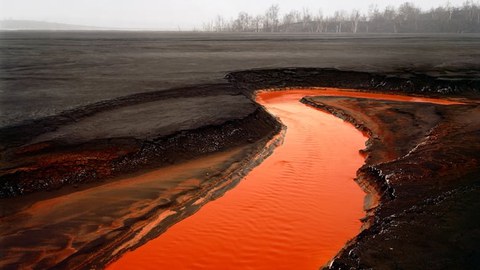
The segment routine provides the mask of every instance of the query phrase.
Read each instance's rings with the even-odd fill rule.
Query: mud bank
[[[56,189],[60,187],[81,185],[88,182],[100,182],[127,174],[174,164],[237,147],[250,146],[256,149],[281,130],[281,125],[262,108],[252,101],[254,91],[267,88],[311,87],[336,87],[357,88],[363,91],[383,92],[440,97],[453,97],[464,100],[479,97],[479,81],[474,78],[451,78],[429,77],[408,72],[401,74],[374,74],[326,69],[299,68],[295,69],[256,70],[229,73],[227,77],[231,84],[202,85],[134,95],[89,105],[55,115],[0,129],[1,158],[0,187],[2,197],[16,197],[20,200],[19,207],[10,207],[8,199],[2,199],[2,216],[7,218],[19,209],[26,209],[21,201],[30,193],[45,194],[39,191]],[[369,227],[350,243],[330,265],[333,270],[347,267],[390,269],[432,268],[437,269],[474,264],[479,257],[473,245],[478,241],[477,187],[479,158],[478,104],[472,102],[466,105],[430,106],[411,104],[406,107],[388,102],[370,102],[366,100],[336,100],[332,99],[305,100],[351,122],[371,136],[367,164],[359,171],[358,182],[367,189],[371,188],[379,197],[380,205],[371,205],[370,216],[365,221]],[[101,123],[102,119],[128,112],[129,108],[157,101],[157,108],[174,99],[194,98],[185,102],[202,109],[200,104],[210,97],[220,97],[225,102],[210,103],[219,110],[207,112],[202,120],[186,123],[179,121],[171,126],[169,134],[162,134],[160,129],[149,129],[113,138],[105,137],[103,133],[88,132],[71,140],[77,128]],[[127,250],[138,246],[161,233],[169,226],[195,211],[183,209],[169,222],[155,227],[150,234],[112,255],[115,250],[109,243],[124,244],[115,232],[88,243],[82,251],[64,261],[47,259],[40,264],[68,268],[101,267]],[[164,121],[155,117],[149,122],[152,110],[130,120],[124,127],[131,128],[138,124],[154,126]],[[151,212],[134,221],[151,220],[155,215]],[[231,104],[229,113],[222,115],[224,104]],[[185,108],[178,106],[172,111],[184,114]],[[67,237],[58,244],[63,247],[71,240]],[[236,159],[252,157],[255,151]],[[131,226],[131,220],[121,228],[126,229]],[[255,165],[263,159],[253,159]],[[421,256],[411,256],[413,250]],[[136,231],[129,231],[130,238]],[[39,235],[34,230],[30,235]],[[379,107],[371,104],[385,104]],[[105,250],[102,245],[110,245]]]
[[[369,92],[387,92],[399,94],[422,95],[441,97],[447,96],[474,97],[478,97],[480,93],[480,81],[478,78],[460,77],[434,77],[423,74],[417,74],[413,71],[404,71],[393,73],[375,73],[352,71],[344,71],[336,69],[326,68],[282,68],[284,69],[254,70],[232,72],[226,75],[226,79],[230,81],[233,85],[252,96],[256,89],[279,89],[305,87],[315,87],[346,88],[362,90]]]
[[[227,79],[250,96],[258,89],[329,87],[353,88],[367,92],[402,94],[423,97],[451,98],[455,101],[462,101],[467,104],[442,106],[425,103],[402,103],[364,99],[334,98],[305,98],[302,102],[324,110],[354,124],[357,128],[370,136],[367,146],[367,162],[358,172],[357,182],[370,194],[366,199],[365,205],[368,215],[364,220],[366,229],[350,242],[326,268],[335,269],[474,269],[479,265],[477,244],[480,239],[477,225],[480,220],[478,213],[479,204],[477,199],[480,175],[479,166],[480,145],[477,139],[480,135],[479,116],[479,78],[455,77],[431,77],[406,71],[393,74],[375,74],[359,72],[345,72],[333,69],[298,68],[268,70],[253,70],[234,72],[227,75]]]
[[[22,125],[5,129],[2,135],[2,196],[0,211],[0,269],[36,268],[41,269],[100,269],[129,249],[133,249],[164,232],[170,226],[194,213],[204,205],[233,187],[256,165],[269,155],[283,136],[277,136],[282,127],[270,114],[233,88],[223,84],[177,89],[168,92],[148,93],[100,103]]]
[[[177,222],[193,214],[205,204],[221,196],[228,190],[232,188],[257,164],[270,154],[282,137],[282,135],[267,145],[264,141],[253,146],[240,147],[228,151],[205,156],[201,158],[135,176],[129,177],[96,187],[48,199],[38,200],[19,209],[15,212],[1,218],[0,231],[0,251],[2,258],[0,265],[1,269],[103,269],[106,264],[122,255],[125,251],[136,248],[160,234]],[[18,200],[18,196],[9,200]]]
[[[17,126],[2,129],[0,141],[2,148],[1,158],[2,166],[0,173],[0,197],[11,197],[43,190],[57,189],[63,186],[110,179],[129,173],[170,165],[208,154],[255,142],[277,133],[280,127],[272,117],[261,108],[227,85],[207,85],[194,88],[173,90],[169,92],[149,93],[142,95],[136,95],[93,105],[66,112],[60,115],[43,119]]]
[[[299,100],[312,91],[286,91],[258,93],[256,100],[281,121],[286,127],[284,142],[276,148],[272,155],[249,173],[238,186],[217,200],[209,203],[194,215],[176,224],[159,237],[128,253],[108,267],[108,269],[232,269],[286,269],[314,269],[323,265],[336,254],[347,241],[357,235],[361,226],[360,220],[364,215],[362,204],[364,193],[352,180],[358,168],[365,162],[358,150],[364,148],[366,137],[349,124],[329,114],[301,104]]]
[[[155,168],[191,159],[206,154],[253,142],[279,131],[279,124],[253,101],[245,100],[244,95],[253,99],[254,92],[259,89],[298,87],[324,87],[353,88],[365,91],[403,93],[434,96],[479,97],[480,81],[472,78],[439,78],[411,73],[397,74],[377,74],[329,69],[300,68],[257,70],[234,72],[225,75],[231,84],[209,84],[133,95],[96,103],[64,112],[60,114],[39,119],[25,121],[18,125],[0,128],[0,161],[2,165],[0,172],[0,197],[10,197],[42,190],[58,189],[63,186],[98,181],[146,169]]]
[[[477,225],[480,220],[478,200],[473,199],[479,195],[480,189],[480,144],[478,140],[480,133],[480,106],[475,103],[459,105],[441,105],[426,103],[420,103],[385,101],[380,102],[366,99],[343,97],[308,97],[301,99],[304,103],[329,112],[353,124],[359,129],[369,134],[366,164],[358,170],[357,182],[379,200],[376,204],[368,206],[369,214],[364,221],[366,229],[350,242],[330,264],[327,269],[474,269],[479,263],[479,255],[477,245],[480,238]]]

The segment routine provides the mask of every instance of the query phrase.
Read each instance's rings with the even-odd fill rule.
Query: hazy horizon
[[[279,0],[275,1],[235,0],[229,1],[207,0],[201,1],[189,0],[167,1],[139,0],[134,3],[123,0],[95,0],[75,1],[47,0],[43,1],[27,0],[0,0],[0,20],[29,20],[60,23],[108,28],[133,29],[190,30],[201,28],[203,23],[210,21],[218,15],[228,18],[236,17],[239,12],[243,11],[253,14],[261,14],[271,5],[278,4],[280,8],[280,13],[283,14],[293,9],[300,10],[307,7],[314,15],[321,10],[323,14],[328,16],[339,10],[350,11],[356,9],[366,13],[371,5],[376,5],[379,9],[383,9],[387,6],[398,6],[405,2],[410,2],[424,10],[442,5],[446,5],[447,1],[426,0],[418,1],[390,0],[373,0],[365,1],[341,0],[333,2],[325,0],[299,0],[295,1]],[[457,6],[464,4],[465,0],[449,0],[450,5]]]

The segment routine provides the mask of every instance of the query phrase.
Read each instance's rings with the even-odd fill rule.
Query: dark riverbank
[[[279,123],[254,103],[245,97],[252,97],[255,90],[266,88],[307,87],[341,87],[358,88],[364,91],[406,93],[427,96],[460,98],[465,97],[473,98],[478,97],[478,80],[470,78],[441,78],[408,74],[375,74],[327,69],[292,69],[258,70],[231,73],[227,77],[232,84],[207,85],[134,95],[83,107],[23,124],[2,128],[2,165],[2,186],[6,196],[22,194],[17,187],[25,183],[33,191],[55,188],[63,185],[95,181],[124,174],[184,161],[210,153],[221,151],[267,139],[280,131]],[[445,232],[454,232],[459,235],[454,240],[464,246],[463,253],[449,247],[437,249],[426,236],[423,242],[413,242],[401,237],[395,247],[383,245],[385,249],[399,250],[397,265],[411,265],[407,258],[409,249],[425,245],[439,252],[431,252],[431,261],[435,266],[444,263],[443,258],[450,252],[457,258],[454,263],[463,259],[470,263],[468,254],[473,254],[468,241],[463,244],[463,231],[468,231],[473,223],[452,224],[464,218],[463,212],[455,211],[457,202],[467,204],[451,196],[458,196],[473,201],[471,211],[476,209],[472,193],[477,191],[475,184],[478,177],[478,122],[478,105],[472,104],[448,107],[457,109],[450,111],[435,107],[426,112],[427,118],[423,123],[449,132],[436,134],[442,139],[434,142],[432,150],[425,146],[431,160],[424,160],[420,157],[412,162],[423,166],[416,166],[411,174],[402,174],[415,185],[415,179],[420,179],[424,185],[414,193],[419,197],[403,199],[399,196],[407,196],[412,186],[404,185],[398,178],[399,187],[388,186],[385,172],[369,168],[360,170],[360,178],[364,175],[383,197],[382,206],[373,211],[387,210],[372,221],[368,219],[371,226],[346,248],[350,248],[365,241],[366,253],[342,252],[331,267],[338,268],[343,264],[361,268],[370,266],[392,267],[375,255],[385,252],[380,245],[371,246],[381,234],[388,238],[388,234],[381,228],[394,227],[389,220],[399,209],[405,219],[423,218],[424,222],[441,213],[451,217]],[[131,133],[127,138],[104,138],[101,131],[97,137],[91,137],[95,132],[77,135],[74,141],[62,135],[73,134],[77,125],[102,122],[97,116],[110,117],[107,112],[121,113],[129,107],[154,102],[160,107],[167,100],[180,102],[189,97],[188,103],[198,105],[206,119],[186,125],[183,121],[175,122],[172,133],[162,134],[163,128]],[[423,129],[411,129],[417,135],[396,138],[399,145],[383,143],[382,147],[372,148],[370,162],[382,162],[382,158],[396,156],[395,164],[388,168],[388,163],[379,163],[385,171],[405,170],[410,169],[412,160],[401,158],[418,144],[426,135],[423,124],[418,124],[417,106],[394,111],[391,117],[408,116],[403,123],[385,129],[409,129],[413,126]],[[218,97],[218,102],[209,106],[221,106],[230,103],[231,114],[219,115],[214,111],[202,110],[201,104],[210,97]],[[360,108],[372,115],[382,115],[396,106],[390,105],[374,111],[367,105]],[[149,115],[140,114],[125,125],[132,127],[141,121],[148,126]],[[98,246],[93,243],[84,252],[95,253]],[[432,237],[443,232],[439,230],[425,230],[425,234],[432,233]],[[438,208],[438,202],[452,203],[448,208]],[[69,262],[65,261],[61,264],[70,267],[78,258]],[[423,200],[427,200],[418,211],[416,205]],[[97,260],[94,265],[101,265],[107,261]],[[47,141],[34,140],[46,135]],[[413,230],[402,226],[402,233]],[[184,107],[178,106],[173,109],[183,112]],[[388,119],[382,122],[377,119],[377,123],[389,123]],[[387,201],[395,202],[388,208]],[[357,115],[345,113],[355,119]],[[58,180],[45,181],[45,177]],[[150,118],[162,123],[158,118]]]
[[[480,153],[480,106],[476,103],[460,105],[440,105],[424,103],[377,101],[365,99],[341,97],[305,97],[302,102],[329,112],[353,124],[359,129],[369,134],[370,138],[366,151],[367,157],[366,163],[358,172],[357,182],[379,198],[377,205],[370,205],[368,217],[364,220],[366,229],[345,247],[330,265],[329,269],[343,269],[352,267],[358,269],[475,269],[479,262],[477,244],[480,239],[477,225],[480,220],[478,196],[480,191]]]
[[[103,180],[142,170],[161,167],[192,159],[204,155],[252,143],[278,132],[279,126],[274,119],[261,108],[229,85],[205,85],[196,87],[135,95],[83,107],[54,116],[48,117],[18,126],[1,129],[0,143],[2,147],[1,159],[3,164],[0,174],[0,197],[11,197],[43,190],[52,190],[67,185]]]
[[[363,72],[343,71],[333,69],[291,68],[290,69],[256,70],[229,73],[226,77],[231,84],[204,85],[132,95],[77,108],[55,116],[51,116],[0,129],[1,158],[3,165],[0,172],[0,197],[10,197],[42,190],[56,189],[65,185],[102,180],[145,169],[159,167],[195,158],[207,154],[254,142],[279,131],[279,126],[273,118],[254,102],[244,96],[252,98],[254,91],[261,89],[299,87],[323,87],[352,88],[367,91],[440,97],[446,96],[460,98],[479,97],[480,80],[465,78],[446,79],[414,74],[372,74]]]
[[[369,92],[404,94],[429,97],[450,98],[467,103],[463,105],[431,105],[423,103],[403,103],[363,99],[326,97],[310,98],[302,100],[308,104],[323,109],[354,124],[357,128],[370,135],[367,151],[367,163],[358,172],[358,182],[378,200],[367,198],[368,217],[364,220],[366,229],[348,244],[327,268],[335,269],[474,269],[479,263],[476,245],[480,239],[477,228],[480,217],[478,213],[479,205],[477,200],[479,183],[480,146],[478,140],[480,133],[479,81],[475,79],[455,78],[448,79],[408,73],[402,74],[375,74],[312,69],[280,69],[268,71],[256,70],[228,74],[227,79],[250,95],[256,89],[273,88],[316,87],[347,87]]]

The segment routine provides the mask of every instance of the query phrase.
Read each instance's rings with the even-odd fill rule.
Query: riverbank
[[[173,226],[163,234],[135,250],[126,253],[117,261],[108,266],[108,270],[121,269],[232,269],[295,269],[302,270],[315,269],[323,265],[338,252],[345,243],[360,231],[361,224],[360,220],[364,215],[362,204],[365,194],[353,180],[357,170],[365,162],[359,150],[364,148],[366,137],[351,125],[332,115],[304,105],[298,100],[312,92],[323,93],[311,90],[295,91],[258,92],[255,100],[286,126],[283,144],[279,145],[270,156],[255,168],[233,189],[220,198],[207,204],[194,215]]]
[[[56,179],[50,187],[54,189],[63,186],[79,185],[78,189],[83,189],[83,183],[88,182],[102,184],[107,176],[114,180],[118,176],[162,166],[179,163],[209,154],[247,145],[259,146],[281,130],[280,124],[260,107],[245,97],[252,98],[255,91],[264,88],[342,86],[353,88],[357,87],[363,91],[399,93],[438,97],[454,97],[464,101],[466,97],[478,97],[478,81],[470,79],[445,79],[420,76],[422,79],[411,79],[417,75],[390,76],[325,69],[279,69],[273,70],[260,70],[230,73],[227,77],[232,84],[204,85],[129,96],[82,107],[57,115],[2,129],[1,135],[2,149],[2,170],[11,176],[2,178],[2,187],[7,192],[13,191],[12,196],[22,194],[17,188],[12,188],[11,183],[17,185],[23,181],[31,181],[34,193],[49,188],[45,177]],[[192,98],[199,104],[206,100],[213,100],[212,106],[222,106],[226,104],[210,97],[220,97],[233,107],[229,118],[210,118],[216,113],[206,111],[206,118],[195,122],[191,129],[183,130],[184,123],[179,120],[172,134],[160,134],[154,130],[144,133],[128,133],[129,138],[106,138],[101,134],[94,139],[89,132],[71,142],[66,134],[75,134],[76,127],[82,127],[86,123],[103,123],[97,117],[114,117],[118,113],[124,113],[135,106],[157,101],[151,114],[168,101]],[[447,140],[438,142],[444,146],[452,144],[456,150],[452,156],[435,152],[431,157],[441,163],[424,162],[422,167],[416,166],[419,173],[442,171],[455,176],[457,171],[463,173],[456,178],[449,179],[448,185],[437,177],[425,182],[425,186],[433,186],[443,192],[465,187],[455,180],[470,172],[475,178],[478,165],[475,153],[479,153],[477,142],[471,138],[476,135],[475,126],[470,130],[471,113],[478,109],[474,103],[451,112],[445,111],[443,117],[448,116],[455,125],[450,127],[439,124],[439,129],[446,127],[447,134],[439,133]],[[419,131],[420,137],[399,137],[398,144],[383,144],[384,150],[379,146],[369,153],[369,160],[378,162],[393,155],[399,157],[413,146],[419,145],[417,140],[423,136]],[[367,245],[369,253],[342,252],[331,268],[341,265],[365,266],[383,263],[377,259],[374,254],[382,254],[385,250]],[[109,261],[112,257],[104,257],[93,263],[85,258],[85,253],[78,252],[60,263],[54,260],[43,261],[70,268],[82,261],[90,266],[100,267]],[[406,209],[417,204],[399,198],[385,182],[394,180],[383,177],[378,182],[371,181],[379,187],[379,194],[396,202],[406,202],[398,209]],[[108,245],[115,234],[101,240],[90,242],[85,250],[92,254],[102,254],[102,245]],[[430,244],[427,237],[420,243],[405,242],[397,244],[405,254],[398,256],[399,260],[407,262],[408,248]],[[361,233],[347,248],[366,239],[378,237],[384,225],[376,226],[372,223],[369,236]],[[124,124],[132,127],[142,121],[144,126],[163,121],[157,118],[149,122],[149,114],[141,114]],[[411,120],[386,129],[407,130],[421,125]],[[438,210],[432,208],[432,212],[406,212],[405,216],[409,218],[425,215],[425,220]],[[432,190],[420,190],[416,193],[433,200],[430,204],[438,202]],[[11,215],[13,211],[9,204],[2,203],[2,215]],[[412,168],[407,160],[391,168],[404,170]],[[464,227],[472,223],[454,227],[450,229],[460,234]],[[38,140],[33,145],[29,142],[42,136],[47,139],[48,144]],[[445,257],[434,253],[432,261],[437,262]],[[164,227],[144,239],[149,240],[163,231]],[[373,174],[375,179],[379,172],[366,170],[363,174]],[[171,112],[183,112],[184,108],[177,106]],[[407,110],[406,114],[398,112],[393,115],[409,115],[414,112]],[[436,108],[429,118],[436,119]],[[387,215],[379,224],[383,224],[389,220]],[[377,112],[383,112],[389,112],[387,106]],[[147,219],[154,218],[153,213],[149,213]],[[447,211],[448,216],[459,212]],[[13,227],[15,223],[1,223]],[[392,212],[398,206],[392,203]],[[410,175],[411,179],[418,179],[416,175]],[[1,245],[8,250],[11,245]],[[75,187],[68,192],[77,192]],[[370,123],[384,123],[377,120]],[[458,257],[468,253],[460,252]],[[248,157],[243,155],[238,161]],[[443,164],[453,164],[444,168]],[[116,252],[119,257],[123,251]],[[23,201],[23,195],[17,200]],[[352,117],[360,115],[351,113]],[[396,149],[393,154],[388,151]],[[369,108],[365,105],[361,110]],[[372,211],[384,208],[378,207]],[[349,254],[356,256],[352,259]]]
[[[0,197],[12,197],[41,191],[54,190],[69,185],[79,185],[111,179],[127,174],[174,164],[197,158],[203,155],[253,143],[277,133],[280,127],[270,115],[231,86],[224,84],[175,89],[168,91],[140,94],[90,105],[21,125],[1,129],[0,142],[2,168],[0,172]]]
[[[478,264],[479,253],[477,247],[479,237],[477,225],[480,220],[478,196],[480,191],[479,175],[480,151],[480,108],[479,103],[442,105],[427,103],[385,101],[377,102],[368,99],[345,97],[304,97],[301,102],[329,112],[353,124],[359,129],[369,134],[370,138],[365,153],[367,157],[365,165],[359,169],[356,181],[379,200],[377,204],[367,206],[368,215],[365,221],[365,229],[343,249],[326,269],[343,269],[352,267],[358,269],[474,269]]]

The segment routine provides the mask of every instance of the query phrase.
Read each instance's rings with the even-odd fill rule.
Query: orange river
[[[364,159],[358,152],[365,147],[366,137],[351,125],[331,115],[300,103],[302,97],[310,95],[335,95],[377,98],[389,100],[443,103],[438,100],[390,95],[384,95],[326,89],[322,90],[293,90],[258,93],[257,99],[269,112],[279,118],[287,128],[283,144],[275,149],[274,153],[245,177],[237,186],[222,197],[207,204],[196,213],[171,227],[163,234],[135,250],[127,253],[107,268],[112,270],[117,269],[317,269],[327,263],[348,241],[359,233],[361,225],[360,219],[365,215],[363,208],[364,193],[353,180],[358,168],[362,166]]]

